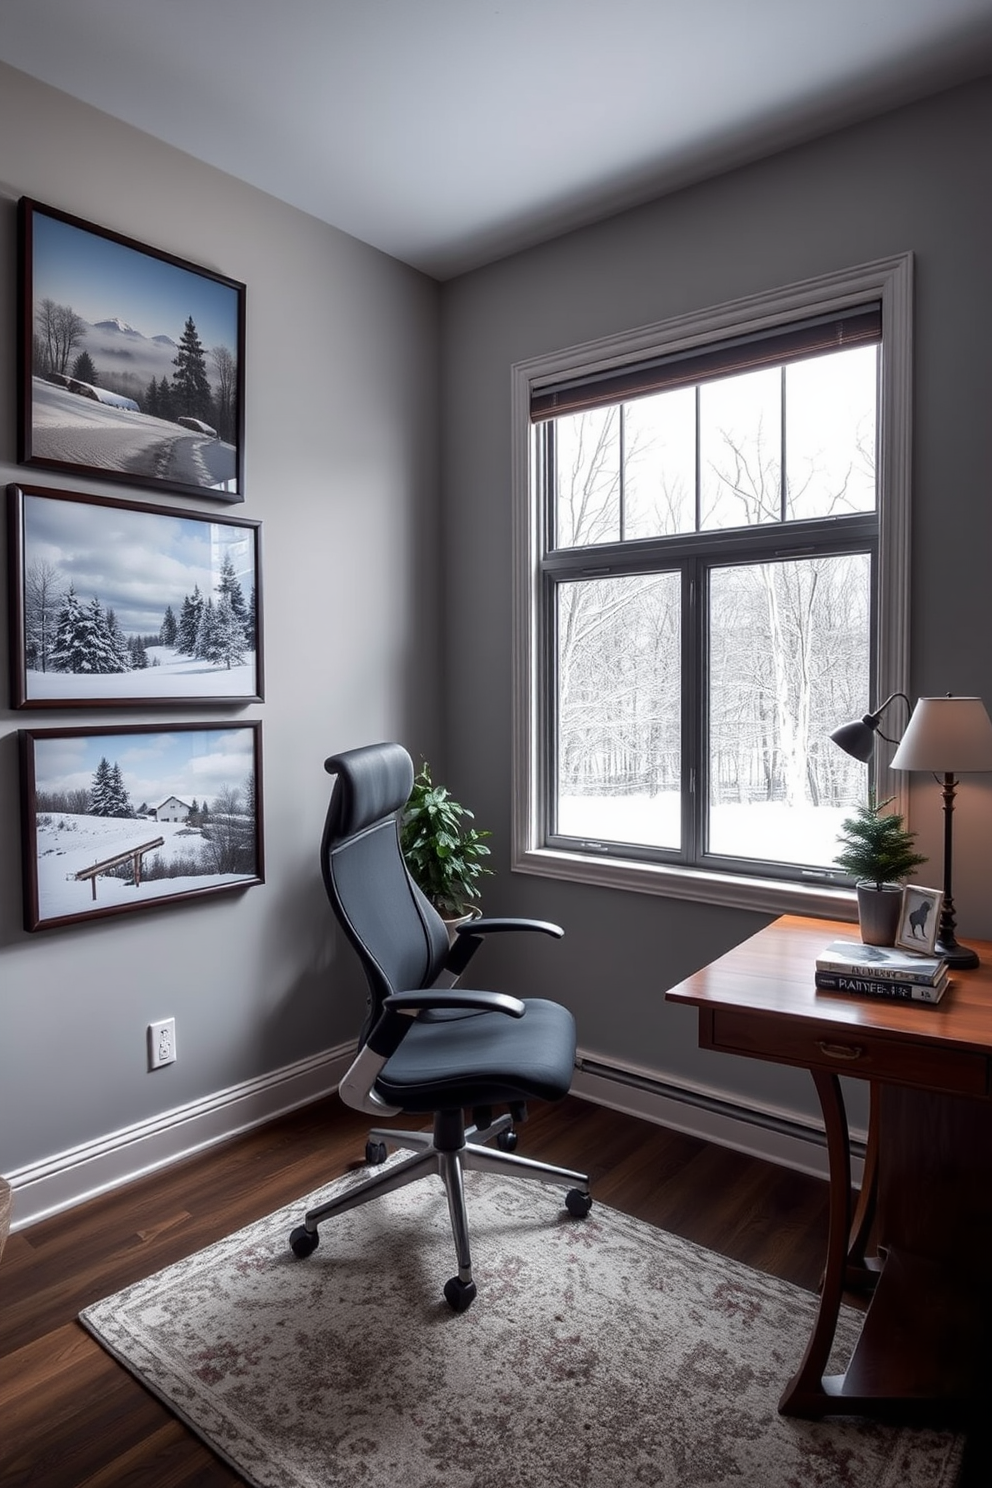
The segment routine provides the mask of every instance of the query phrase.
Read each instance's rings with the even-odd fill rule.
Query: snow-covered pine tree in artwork
[[[105,631],[107,664],[107,670],[119,673],[129,671],[132,666],[131,650],[128,638],[124,633],[113,609],[108,608],[105,613]],[[93,602],[99,607],[99,600]]]
[[[89,814],[102,817],[131,818],[134,814],[119,763],[110,764],[106,757],[102,757],[94,773],[90,791]]]
[[[208,598],[201,609],[200,620],[192,653],[195,659],[202,660],[215,661],[215,612],[212,598]]]
[[[145,645],[141,637],[135,635],[130,638],[128,645],[131,669],[136,670],[143,670],[149,668],[149,661]]]
[[[195,655],[203,603],[203,597],[197,584],[192,595],[185,596],[180,613],[175,645],[180,654],[190,656]]]
[[[245,641],[250,646],[253,640],[249,631],[250,619],[240,582],[237,577],[231,556],[226,554],[222,562],[219,580],[215,587],[219,597],[229,599],[231,609],[242,630]]]
[[[181,416],[194,417],[209,422],[214,415],[212,393],[206,371],[206,356],[191,315],[186,321],[173,364],[177,369],[173,378],[172,389],[175,412]]]
[[[202,613],[194,654],[197,660],[205,660],[216,666],[225,666],[228,670],[233,665],[243,664],[245,657],[244,623],[234,614],[228,595],[223,595],[216,606],[208,599]]]
[[[93,385],[98,384],[98,376],[97,371],[89,352],[83,350],[76,358],[72,366],[71,375],[78,380]]]
[[[57,618],[55,639],[50,661],[53,670],[66,673],[98,675],[130,671],[128,644],[112,612],[105,612],[97,595],[84,607],[71,585],[65,596]]]
[[[171,605],[167,605],[159,633],[159,640],[161,645],[171,648],[175,647],[177,643],[178,623]]]
[[[214,657],[212,658],[217,666],[222,664],[229,670],[234,666],[242,665],[246,658],[246,645],[244,617],[236,613],[228,596],[224,594],[219,601],[215,613]]]
[[[173,391],[164,373],[159,382],[157,393],[157,416],[167,420],[173,420],[175,413]]]
[[[50,657],[50,663],[53,670],[60,672],[79,672],[88,670],[89,650],[87,642],[88,631],[82,606],[71,585],[64,597],[56,619],[54,640]]]
[[[111,769],[110,782],[112,800],[116,808],[113,814],[117,816],[131,818],[134,814],[128,791],[125,786],[121,769],[119,763],[115,762]]]
[[[97,816],[110,816],[114,814],[108,807],[110,796],[110,763],[104,755],[100,760],[94,774],[90,790],[89,807],[89,814]]]
[[[256,587],[253,583],[250,594],[248,618],[246,624],[246,639],[249,649],[254,650],[256,646],[257,628],[257,608]]]

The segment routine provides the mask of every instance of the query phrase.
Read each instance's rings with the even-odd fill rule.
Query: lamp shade
[[[891,769],[930,771],[938,775],[992,770],[992,722],[981,699],[977,697],[959,697],[948,695],[941,697],[923,697],[918,700],[904,735],[891,761]]]

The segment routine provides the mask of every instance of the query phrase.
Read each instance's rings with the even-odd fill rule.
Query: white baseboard
[[[50,1157],[7,1175],[13,1194],[12,1230],[16,1231],[333,1092],[353,1057],[354,1047],[349,1043]],[[748,1104],[719,1090],[693,1085],[657,1071],[621,1065],[586,1050],[579,1050],[572,1094],[706,1140],[823,1178],[828,1174],[822,1123],[769,1105]],[[864,1134],[854,1131],[853,1179],[860,1184]]]
[[[580,1048],[571,1093],[583,1098],[693,1136],[824,1179],[828,1177],[828,1158],[822,1121],[767,1104],[749,1103],[719,1090],[697,1085],[656,1071],[620,1064]],[[861,1186],[865,1133],[852,1128],[852,1182]]]
[[[251,1081],[221,1091],[5,1175],[12,1189],[13,1205],[11,1229],[15,1231],[256,1126],[334,1091],[353,1056],[355,1047],[351,1044],[331,1049]]]

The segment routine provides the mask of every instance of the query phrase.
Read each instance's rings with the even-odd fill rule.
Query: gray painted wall
[[[437,749],[437,285],[367,246],[5,67],[0,69],[0,486],[15,481],[156,501],[223,517],[228,511],[262,520],[267,696],[260,707],[223,710],[0,713],[0,1172],[7,1172],[264,1074],[354,1037],[365,1005],[350,953],[334,933],[319,874],[317,850],[330,781],[321,767],[329,752],[390,735],[430,752]],[[236,507],[26,471],[15,465],[14,307],[15,201],[24,194],[247,283],[247,500]],[[21,929],[16,730],[22,728],[171,718],[262,718],[267,882],[244,893],[30,935]],[[179,1062],[152,1074],[146,1072],[145,1029],[150,1020],[176,1016]]]
[[[910,249],[916,254],[915,419],[912,594],[912,685],[914,692],[978,693],[991,706],[992,408],[992,197],[987,188],[987,152],[992,133],[992,83],[985,80],[740,169],[480,270],[442,287],[443,481],[447,493],[445,567],[450,606],[445,632],[452,705],[447,738],[451,773],[482,824],[495,829],[495,861],[504,871],[486,892],[488,906],[557,918],[567,929],[564,943],[525,952],[503,940],[497,949],[501,975],[515,985],[542,980],[577,1013],[581,1044],[598,1053],[799,1109],[816,1108],[807,1076],[697,1051],[695,1014],[663,1002],[665,988],[766,922],[761,916],[667,899],[508,874],[511,678],[510,366],[520,360]],[[992,936],[992,777],[972,777],[960,790],[956,822],[955,887],[960,935]],[[940,791],[928,778],[913,781],[910,819],[931,862],[919,881],[941,883]]]
[[[694,1014],[664,1005],[664,988],[763,924],[758,915],[508,873],[510,809],[510,646],[509,367],[516,360],[909,248],[917,254],[913,619],[913,691],[977,692],[992,702],[989,620],[992,294],[992,204],[985,186],[985,146],[992,130],[992,82],[976,84],[723,176],[439,287],[360,243],[2,66],[0,105],[0,343],[14,345],[14,201],[25,194],[247,282],[248,288],[247,502],[236,511],[263,520],[267,701],[236,714],[264,720],[267,883],[241,895],[29,936],[21,928],[16,729],[79,722],[78,715],[0,714],[0,1171],[8,1172],[335,1046],[354,1035],[363,994],[325,906],[315,854],[328,788],[321,761],[332,750],[390,734],[431,758],[493,836],[497,877],[487,882],[486,907],[559,919],[565,942],[493,943],[484,970],[493,986],[557,994],[575,1009],[584,1048],[800,1112],[815,1109],[804,1075],[698,1052]],[[961,935],[991,935],[992,780],[964,785],[958,814],[956,894]],[[939,791],[924,780],[913,786],[912,822],[940,877]],[[0,478],[16,481],[12,356],[0,361]],[[145,1070],[145,1024],[176,1015],[180,1061],[150,1076]],[[105,712],[97,722],[162,720],[165,714]],[[224,512],[225,507],[164,497],[163,503]],[[120,496],[119,488],[78,481],[80,489]]]

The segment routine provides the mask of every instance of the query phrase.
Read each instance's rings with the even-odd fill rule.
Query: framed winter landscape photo
[[[260,523],[248,519],[210,516],[135,502],[11,484],[9,488],[9,576],[12,708],[105,707],[139,703],[148,706],[258,702],[263,696],[260,573]]]
[[[19,463],[233,502],[243,501],[245,285],[24,197],[19,202]]]
[[[260,722],[232,724],[193,723],[21,731],[22,829],[24,860],[24,924],[33,931],[244,888],[263,882]]]

